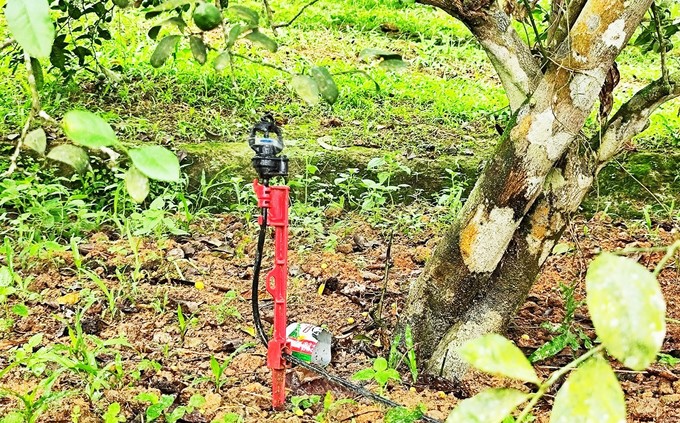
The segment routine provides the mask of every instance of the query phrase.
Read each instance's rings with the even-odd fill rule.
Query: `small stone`
[[[219,394],[210,392],[205,395],[205,403],[202,408],[205,414],[211,414],[218,410],[222,402],[222,398]]]
[[[182,259],[186,256],[185,255],[184,251],[180,248],[174,248],[167,252],[166,259],[172,261]]]
[[[382,280],[382,277],[374,273],[366,271],[360,272],[363,279],[375,282],[378,281]]]

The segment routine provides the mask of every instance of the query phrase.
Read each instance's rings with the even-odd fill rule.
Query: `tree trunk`
[[[527,46],[520,44],[505,15],[494,2],[470,9],[460,8],[458,0],[442,1],[426,1],[442,8],[466,23],[490,57],[507,92],[514,115],[512,121],[465,204],[459,218],[440,241],[420,278],[411,285],[403,322],[411,326],[418,345],[419,356],[427,361],[428,371],[454,379],[462,378],[468,367],[457,355],[457,349],[465,342],[486,333],[503,331],[519,306],[525,299],[543,264],[567,225],[569,215],[576,211],[594,181],[598,170],[620,150],[622,145],[645,128],[649,115],[660,104],[677,95],[680,88],[676,74],[671,85],[657,81],[637,94],[617,112],[594,139],[588,140],[580,135],[614,60],[639,24],[651,1],[596,0],[582,1],[582,8],[568,16],[569,33],[554,47],[555,54],[542,73],[537,61],[529,59]]]

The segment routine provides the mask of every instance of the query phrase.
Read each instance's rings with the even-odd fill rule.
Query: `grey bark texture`
[[[412,327],[420,358],[426,360],[428,371],[453,379],[462,379],[468,367],[457,354],[457,349],[465,342],[486,333],[503,331],[516,310],[525,299],[543,264],[567,225],[569,215],[577,210],[602,166],[620,150],[622,146],[646,127],[650,115],[659,105],[680,93],[680,78],[674,74],[670,85],[658,80],[636,94],[606,123],[596,137],[587,140],[582,134],[583,126],[595,104],[606,77],[616,58],[640,23],[652,1],[594,0],[572,1],[568,10],[556,18],[553,39],[553,54],[543,67],[511,27],[509,17],[498,2],[422,0],[445,10],[466,24],[485,50],[497,71],[508,96],[513,119],[471,193],[459,217],[437,246],[422,275],[411,284],[403,321]]]

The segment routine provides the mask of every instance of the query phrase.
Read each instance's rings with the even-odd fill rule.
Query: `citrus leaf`
[[[273,53],[277,51],[278,47],[277,43],[273,40],[261,32],[256,28],[246,35],[245,38],[249,40],[254,43],[258,44],[269,51]]]
[[[519,405],[528,399],[528,395],[516,389],[504,388],[488,389],[470,398],[462,401],[447,418],[446,423],[500,423]]]
[[[132,165],[125,175],[125,186],[131,198],[137,203],[141,203],[145,200],[149,193],[149,182],[148,178]]]
[[[175,154],[166,148],[159,146],[147,146],[136,149],[132,149],[127,152],[134,165],[139,171],[149,178],[156,180],[170,182],[179,182],[180,170],[179,162]]]
[[[244,21],[256,27],[259,23],[259,16],[257,12],[249,8],[239,5],[230,6],[228,10],[235,14]]]
[[[581,365],[577,370],[572,373],[557,393],[550,419],[550,423],[618,423],[626,421],[625,403],[624,394],[614,373],[609,364],[600,356],[591,358]]]
[[[73,110],[65,113],[62,124],[64,131],[69,139],[75,143],[93,149],[112,145],[117,143],[117,138],[112,128],[104,119],[93,113],[87,111]]]
[[[34,151],[40,154],[40,155],[44,155],[46,148],[46,134],[42,128],[38,128],[28,133],[24,141],[24,145]]]
[[[158,25],[154,26],[149,30],[147,34],[149,38],[155,41],[156,40],[161,29],[162,28],[161,25]]]
[[[216,71],[222,71],[228,67],[231,63],[231,56],[229,52],[225,51],[216,57],[213,63],[213,66]]]
[[[190,38],[190,46],[193,56],[201,65],[205,63],[207,58],[207,52],[206,47],[202,39],[198,37],[192,36]]]
[[[291,84],[293,88],[300,97],[306,102],[311,105],[315,105],[319,103],[319,96],[320,94],[318,85],[314,79],[308,76],[302,75],[294,75],[291,81]]]
[[[70,144],[63,144],[54,148],[48,153],[47,158],[64,163],[74,168],[77,172],[81,173],[86,170],[89,164],[89,158],[86,152],[82,148],[74,146]]]
[[[328,104],[334,104],[338,98],[339,92],[337,86],[330,73],[326,67],[315,67],[311,69],[311,75],[318,85],[321,96]]]
[[[539,383],[539,379],[534,369],[519,348],[503,336],[496,334],[488,334],[470,341],[463,345],[459,351],[462,357],[473,366],[478,369],[488,373],[507,377],[537,384]]]
[[[609,353],[628,367],[635,370],[643,370],[655,360],[665,337],[665,317],[666,305],[660,288],[655,276],[644,267],[631,259],[604,253],[595,259],[590,265],[586,275],[587,304],[597,335]]]
[[[229,31],[229,33],[226,44],[227,49],[229,49],[234,46],[234,45],[238,38],[243,32],[246,28],[243,27],[239,24],[235,24]]]
[[[163,65],[169,57],[175,50],[176,46],[180,39],[180,35],[171,35],[163,38],[158,45],[155,50],[151,57],[150,62],[153,67],[157,68]]]
[[[32,57],[41,58],[45,58],[49,57],[55,37],[55,30],[54,25],[50,17],[50,10],[48,0],[8,0],[5,9],[5,14],[8,26],[14,38],[25,51]]]

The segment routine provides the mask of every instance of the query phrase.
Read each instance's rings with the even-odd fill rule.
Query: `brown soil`
[[[71,373],[60,378],[53,389],[76,391],[42,416],[40,422],[71,422],[73,410],[80,407],[80,422],[96,422],[111,402],[120,402],[128,421],[140,421],[145,407],[133,397],[144,391],[177,395],[176,405],[185,404],[193,393],[201,393],[208,401],[203,410],[186,416],[186,422],[206,422],[226,412],[240,413],[247,422],[311,422],[324,407],[317,405],[299,417],[292,410],[273,412],[270,406],[269,372],[265,363],[266,349],[259,345],[237,355],[225,372],[226,382],[218,392],[210,381],[210,357],[214,355],[220,362],[244,342],[255,342],[250,309],[250,286],[256,226],[227,215],[212,223],[195,224],[193,236],[163,241],[139,239],[140,280],[133,284],[130,279],[136,264],[129,241],[103,232],[92,235],[80,248],[85,267],[99,275],[112,290],[122,285],[114,270],[123,269],[125,291],[118,300],[116,317],[107,314],[105,301],[96,302],[84,316],[83,330],[106,340],[124,335],[132,347],[118,347],[126,376],[112,381],[99,400],[91,402],[84,393],[85,383]],[[370,316],[376,311],[383,283],[386,241],[379,233],[359,221],[340,228],[338,245],[331,251],[324,251],[322,245],[293,235],[290,244],[289,320],[326,326],[334,336],[333,359],[327,370],[344,378],[371,365],[373,357],[386,355],[410,281],[418,276],[437,236],[431,232],[395,237],[383,312],[384,328],[377,327]],[[562,242],[573,248],[570,252],[550,258],[532,292],[509,329],[509,337],[529,354],[553,336],[542,326],[542,322],[561,323],[565,311],[558,284],[577,283],[576,299],[583,299],[586,264],[601,250],[668,245],[678,236],[677,229],[658,227],[653,231],[597,217],[588,221],[576,221]],[[17,319],[11,331],[0,337],[0,367],[6,367],[12,350],[36,333],[44,333],[44,345],[69,343],[67,324],[86,297],[86,289],[98,290],[88,278],[78,277],[71,253],[60,252],[38,260],[28,259],[21,267],[22,277],[34,276],[30,289],[41,294],[41,300],[28,301],[30,316]],[[634,372],[613,363],[626,395],[629,421],[680,422],[680,367],[655,364],[648,371]],[[512,383],[472,372],[461,386],[423,375],[413,384],[406,366],[401,366],[402,384],[391,384],[384,394],[408,407],[425,405],[430,416],[444,420],[457,402],[490,386],[508,385]],[[334,399],[354,398],[356,402],[331,408],[328,421],[381,422],[386,410],[301,369],[290,369],[288,377],[289,396],[333,393]],[[659,277],[667,302],[669,318],[680,319],[678,265],[671,261]],[[16,369],[0,380],[3,387],[24,391],[40,380]],[[537,365],[541,377],[572,360],[575,353],[568,348],[556,356]],[[663,352],[680,358],[680,327],[670,322]],[[182,340],[177,321],[178,304],[187,318],[193,314],[198,319]],[[574,323],[594,339],[594,333],[584,305],[577,310]],[[143,358],[161,363],[160,371],[144,370],[138,380],[131,375]],[[539,422],[547,422],[554,389],[534,412]],[[267,293],[260,294],[264,325],[270,327],[272,307]],[[219,309],[219,305],[231,289],[240,295],[227,306],[235,306],[240,314]],[[637,255],[637,260],[652,270],[661,257],[661,253]],[[15,400],[0,398],[0,416],[19,405]],[[98,357],[101,367],[114,359],[111,353]]]

